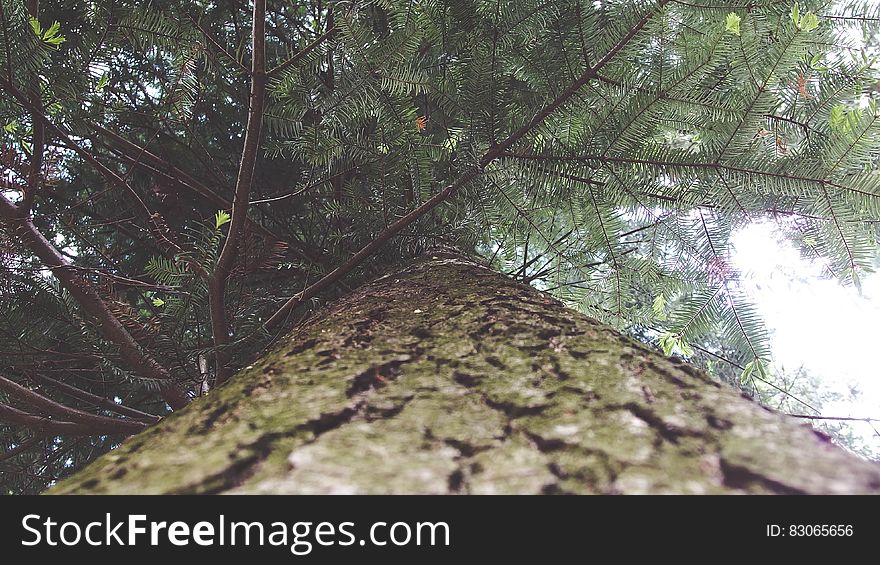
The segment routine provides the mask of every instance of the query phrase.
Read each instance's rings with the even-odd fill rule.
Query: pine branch
[[[833,207],[833,205],[825,185],[821,185],[823,196],[828,205],[829,212],[833,221],[835,227],[842,241],[849,263],[851,269],[855,270],[857,266],[857,261],[843,231],[841,224]]]
[[[788,416],[794,418],[816,420],[850,421],[876,422],[880,422],[880,418],[860,417],[823,416],[800,414],[785,414]]]
[[[235,67],[246,75],[250,76],[250,70],[245,66],[235,57],[231,54],[210,34],[199,24],[197,20],[190,15],[187,16],[190,20],[208,42],[234,64]]]
[[[232,209],[232,203],[207,185],[141,146],[96,123],[89,123],[90,127],[100,134],[94,139],[122,154],[130,164],[162,177],[176,185],[200,196],[219,209]],[[310,262],[321,262],[320,254],[313,250],[309,250],[301,241],[283,238],[251,219],[247,218],[248,228],[269,239],[280,241],[284,241],[290,245],[292,253],[300,259]]]
[[[11,81],[13,78],[11,51],[9,37],[9,31],[8,20],[7,20],[5,7],[1,1],[0,3],[0,25],[2,25],[4,49],[5,53],[6,73],[7,78]]]
[[[526,160],[586,162],[613,163],[619,163],[688,169],[700,169],[724,171],[791,181],[802,182],[837,188],[860,195],[880,199],[880,195],[835,182],[825,178],[809,177],[796,174],[755,169],[741,166],[712,162],[690,161],[670,161],[617,156],[588,155],[566,156],[522,153],[507,151],[499,156]]]
[[[739,131],[751,114],[751,111],[765,93],[770,82],[777,68],[783,61],[788,50],[794,42],[797,36],[800,31],[796,31],[792,36],[784,48],[780,50],[779,55],[774,62],[762,83],[758,85],[758,91],[746,108],[731,134],[718,152],[714,161],[717,163],[721,161],[730,145],[736,137]]]
[[[3,454],[0,454],[0,463],[11,459],[39,444],[39,442],[46,438],[42,435],[34,435]]]
[[[23,213],[29,213],[36,195],[40,188],[43,174],[43,155],[45,148],[45,126],[38,116],[43,113],[43,104],[40,90],[39,75],[34,75],[29,82],[28,93],[31,103],[36,109],[32,116],[32,126],[30,168],[27,181],[27,186],[20,201],[19,206]],[[39,0],[28,0],[27,9],[31,17],[39,20]]]
[[[265,49],[266,0],[255,0],[253,12],[251,88],[248,118],[242,153],[232,206],[232,211],[228,234],[209,283],[209,295],[212,332],[215,349],[216,385],[223,384],[229,377],[232,371],[227,365],[229,358],[223,347],[229,343],[229,333],[225,299],[226,282],[237,256],[242,234],[247,220],[248,204],[253,183],[254,172],[259,150],[266,90]]]
[[[53,419],[28,413],[0,403],[0,422],[23,427],[29,429],[33,434],[48,435],[75,436],[86,435],[104,435],[119,434],[120,430],[113,428]]]
[[[500,193],[508,204],[513,207],[517,215],[522,218],[528,223],[532,230],[539,234],[551,250],[553,250],[558,257],[564,257],[564,251],[558,248],[558,243],[565,238],[560,238],[555,241],[551,241],[540,229],[533,221],[529,215],[510,197],[505,190],[494,181],[490,181],[495,189]],[[590,266],[596,266],[604,262],[590,264]],[[582,271],[584,267],[575,267]],[[524,270],[528,264],[523,264]],[[539,255],[536,259],[541,256]]]
[[[86,280],[76,275],[76,270],[71,268],[70,264],[44,236],[29,219],[23,219],[17,207],[0,193],[0,216],[7,220],[28,248],[54,275],[83,309],[99,322],[99,327],[104,338],[117,345],[124,365],[134,373],[148,379],[166,383],[162,390],[163,396],[175,410],[188,404],[188,397],[173,384],[169,384],[172,378],[168,370],[143,351],[128,331],[113,314],[109,306],[97,293]]]
[[[41,122],[51,131],[62,140],[65,145],[91,165],[114,186],[121,188],[132,198],[146,223],[153,228],[151,232],[156,239],[174,252],[179,252],[180,246],[168,239],[161,229],[156,226],[157,215],[152,212],[137,192],[129,185],[127,181],[101,163],[92,153],[78,144],[59,126],[53,123],[39,108],[34,105],[28,97],[14,86],[10,80],[0,77],[0,87],[14,98],[21,105],[30,110],[36,119]]]
[[[316,38],[309,44],[291,57],[268,71],[266,74],[268,78],[273,78],[282,73],[290,67],[295,64],[318,47],[329,38],[336,33],[337,28],[334,26]]]
[[[115,430],[115,433],[123,433],[134,434],[146,428],[147,424],[142,422],[128,419],[120,419],[92,414],[65,406],[28,389],[0,375],[0,389],[12,397],[51,416],[57,417],[70,422],[98,427],[104,427]]]
[[[723,273],[721,276],[721,282],[725,291],[725,296],[732,311],[739,331],[745,339],[753,357],[756,361],[760,360],[762,356],[758,353],[750,335],[747,331],[731,295],[727,278]],[[712,253],[713,259],[717,262],[723,261],[718,254],[707,226],[701,208],[698,212],[702,228]]]
[[[55,379],[40,375],[34,374],[28,374],[27,378],[33,381],[36,381],[43,385],[55,388],[71,398],[90,403],[97,407],[137,420],[146,422],[151,424],[158,422],[161,418],[155,415],[140,411],[125,405],[119,404],[109,399],[96,395]]]
[[[603,221],[601,212],[596,199],[592,186],[588,186],[588,191],[590,195],[591,202],[596,213],[602,232],[604,241],[609,254],[611,258],[613,270],[615,275],[616,285],[617,320],[622,320],[622,295],[620,275],[620,268],[607,230]]]
[[[284,303],[265,323],[266,329],[272,329],[283,323],[291,310],[300,303],[313,297],[340,279],[378,250],[395,235],[414,222],[457,193],[460,188],[478,177],[489,164],[501,156],[518,141],[540,124],[551,114],[562,106],[582,87],[597,77],[599,71],[607,65],[619,53],[659,10],[663,8],[670,0],[659,0],[655,8],[643,17],[592,67],[587,68],[581,76],[552,101],[541,109],[526,123],[480,157],[476,165],[468,169],[454,181],[417,208],[383,229],[375,238],[341,265],[310,286]]]

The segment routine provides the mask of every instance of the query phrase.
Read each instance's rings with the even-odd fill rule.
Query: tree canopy
[[[37,492],[176,408],[221,384],[316,306],[442,242],[482,257],[495,269],[550,293],[567,304],[680,356],[710,358],[736,367],[723,373],[730,381],[783,393],[788,389],[771,375],[767,330],[739,287],[729,253],[730,233],[755,218],[769,218],[831,277],[855,286],[875,262],[880,186],[874,167],[878,154],[877,68],[870,55],[880,19],[877,3],[779,0],[463,0],[157,1],[3,0],[0,21],[0,122],[3,126],[0,189],[0,435],[3,486],[8,492]]]

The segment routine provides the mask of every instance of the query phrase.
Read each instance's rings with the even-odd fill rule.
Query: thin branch
[[[42,234],[30,219],[22,218],[16,206],[0,193],[0,217],[5,217],[31,252],[37,256],[85,311],[98,321],[101,335],[118,346],[123,365],[136,374],[148,379],[170,384],[172,377],[170,372],[147,353],[143,351],[129,332],[114,315],[109,306],[87,281],[78,275],[67,260]],[[188,396],[173,385],[163,387],[162,392],[165,399],[175,409],[185,406],[188,402]]]
[[[337,31],[335,25],[319,36],[308,45],[287,60],[271,69],[266,73],[267,77],[272,78],[283,72],[291,66],[295,64],[304,57],[320,45]]]
[[[5,12],[5,9],[2,2],[0,2],[0,24],[2,24],[6,68],[7,78],[11,81],[13,76],[10,44],[8,34],[8,23]]]
[[[0,403],[0,422],[24,427],[36,434],[51,435],[101,435],[118,434],[119,430],[102,428],[84,424],[57,420],[28,413]]]
[[[190,20],[212,46],[224,55],[241,71],[247,75],[251,74],[248,68],[245,66],[236,58],[231,54],[212,36],[191,16],[188,16]]]
[[[825,186],[823,184],[821,188],[834,224],[837,231],[840,236],[849,260],[850,266],[853,271],[855,271],[857,264],[856,260],[844,233],[840,223],[837,218],[837,214],[835,213],[831,199]]]
[[[0,463],[4,462],[17,456],[36,445],[46,437],[38,434],[24,441],[15,447],[0,455]]]
[[[118,404],[109,399],[93,394],[81,389],[55,379],[40,375],[32,374],[28,374],[27,378],[33,381],[37,381],[41,384],[55,388],[70,397],[79,400],[90,403],[105,410],[116,413],[123,416],[150,423],[155,423],[162,419],[158,416],[137,410],[128,406]]]
[[[45,148],[45,125],[37,116],[43,112],[43,104],[40,89],[39,73],[34,73],[28,86],[28,95],[32,104],[36,110],[32,115],[31,156],[26,189],[19,204],[23,213],[29,213],[36,195],[42,183],[43,155]],[[28,12],[31,17],[39,19],[39,0],[28,0]]]
[[[816,420],[846,421],[878,422],[880,422],[880,418],[858,417],[849,417],[827,416],[810,415],[802,414],[785,414],[788,416],[794,418]]]
[[[606,246],[611,257],[616,283],[616,288],[617,318],[619,322],[622,318],[622,305],[621,301],[622,295],[620,275],[620,270],[611,240],[602,217],[601,211],[591,186],[588,186],[588,191],[590,195],[592,204],[601,228]]]
[[[149,425],[139,421],[113,418],[89,413],[63,405],[28,389],[9,379],[0,375],[0,389],[12,397],[47,414],[71,422],[99,427],[106,426],[110,429],[116,429],[118,433],[136,434],[144,429]]]
[[[34,119],[43,123],[47,129],[60,138],[65,145],[93,167],[113,185],[121,188],[128,193],[140,210],[144,219],[151,228],[151,232],[156,239],[175,253],[180,252],[180,247],[175,243],[169,240],[156,223],[157,215],[153,214],[138,193],[121,177],[98,160],[96,156],[74,141],[67,132],[50,120],[39,108],[34,105],[28,97],[14,86],[10,81],[0,77],[0,87],[14,98],[21,105],[32,112]]]
[[[758,85],[758,90],[755,96],[746,108],[744,113],[736,125],[733,131],[717,154],[714,162],[719,163],[725,155],[727,150],[736,137],[750,115],[752,110],[766,91],[768,85],[775,74],[777,68],[783,60],[788,50],[794,42],[795,34],[791,38],[785,46],[779,51],[779,55],[774,62],[762,84]]]
[[[546,119],[551,114],[566,103],[578,90],[596,77],[599,71],[603,68],[618,54],[661,8],[671,0],[660,0],[655,8],[643,17],[592,67],[587,68],[577,81],[573,83],[532,117],[529,121],[498,144],[490,148],[479,160],[477,164],[467,170],[453,182],[415,209],[380,231],[375,238],[341,265],[316,282],[285,302],[264,324],[267,329],[275,328],[285,321],[290,311],[300,303],[313,297],[326,288],[340,279],[378,250],[390,239],[405,228],[457,193],[459,189],[479,176],[486,166],[501,156],[518,141]]]
[[[758,375],[752,374],[750,378],[755,379],[771,387],[806,407],[818,413],[821,411],[814,407],[790,392],[771,382],[762,378]],[[736,362],[696,344],[691,344],[693,348],[703,353],[715,358],[741,370],[745,370],[743,366]],[[649,329],[660,331],[655,328],[649,326]]]
[[[874,22],[880,22],[880,17],[857,16],[835,15],[822,14],[818,16],[823,19],[836,20],[851,21],[855,21],[863,23]]]
[[[216,384],[222,384],[231,374],[228,365],[228,353],[222,349],[230,340],[225,302],[226,283],[235,261],[247,218],[248,204],[253,183],[256,161],[258,156],[264,109],[266,86],[265,55],[265,34],[266,0],[255,0],[253,9],[251,86],[249,110],[241,160],[233,199],[231,219],[228,234],[209,283],[209,298],[213,339],[215,348]]]
[[[129,163],[155,174],[159,175],[178,186],[184,188],[197,194],[213,205],[221,209],[231,209],[232,203],[202,182],[141,146],[96,123],[91,123],[88,125],[99,134],[95,139],[123,155]],[[285,239],[294,255],[301,259],[311,262],[320,262],[320,257],[316,252],[306,249],[300,241],[292,241]],[[248,227],[267,238],[280,241],[284,239],[251,219],[248,219]]]
[[[609,156],[593,155],[565,156],[521,153],[506,151],[499,156],[528,160],[565,161],[581,162],[618,163],[645,165],[660,167],[677,167],[685,169],[704,169],[733,172],[748,175],[764,176],[786,180],[812,183],[837,188],[872,198],[878,198],[880,195],[837,183],[824,178],[808,177],[799,175],[760,170],[714,162],[684,162]]]

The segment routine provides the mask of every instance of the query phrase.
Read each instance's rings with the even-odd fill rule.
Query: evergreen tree
[[[453,246],[601,321],[657,344],[666,354],[716,356],[738,367],[732,380],[751,387],[781,387],[769,370],[770,353],[762,321],[739,289],[729,254],[729,235],[752,218],[770,217],[833,277],[855,286],[874,263],[880,192],[874,171],[877,152],[876,70],[870,55],[880,11],[872,2],[694,0],[504,1],[472,0],[266,2],[3,0],[0,22],[0,121],[4,125],[0,198],[0,440],[3,483],[9,492],[37,492],[148,425],[222,384],[320,305],[440,244]]]

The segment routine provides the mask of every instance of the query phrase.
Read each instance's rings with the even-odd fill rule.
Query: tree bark
[[[764,408],[685,363],[662,355],[528,287],[453,253],[438,251],[425,255],[401,271],[382,277],[326,308],[226,384],[136,436],[49,492],[64,493],[865,493],[880,491],[880,467],[843,451],[805,425]]]

